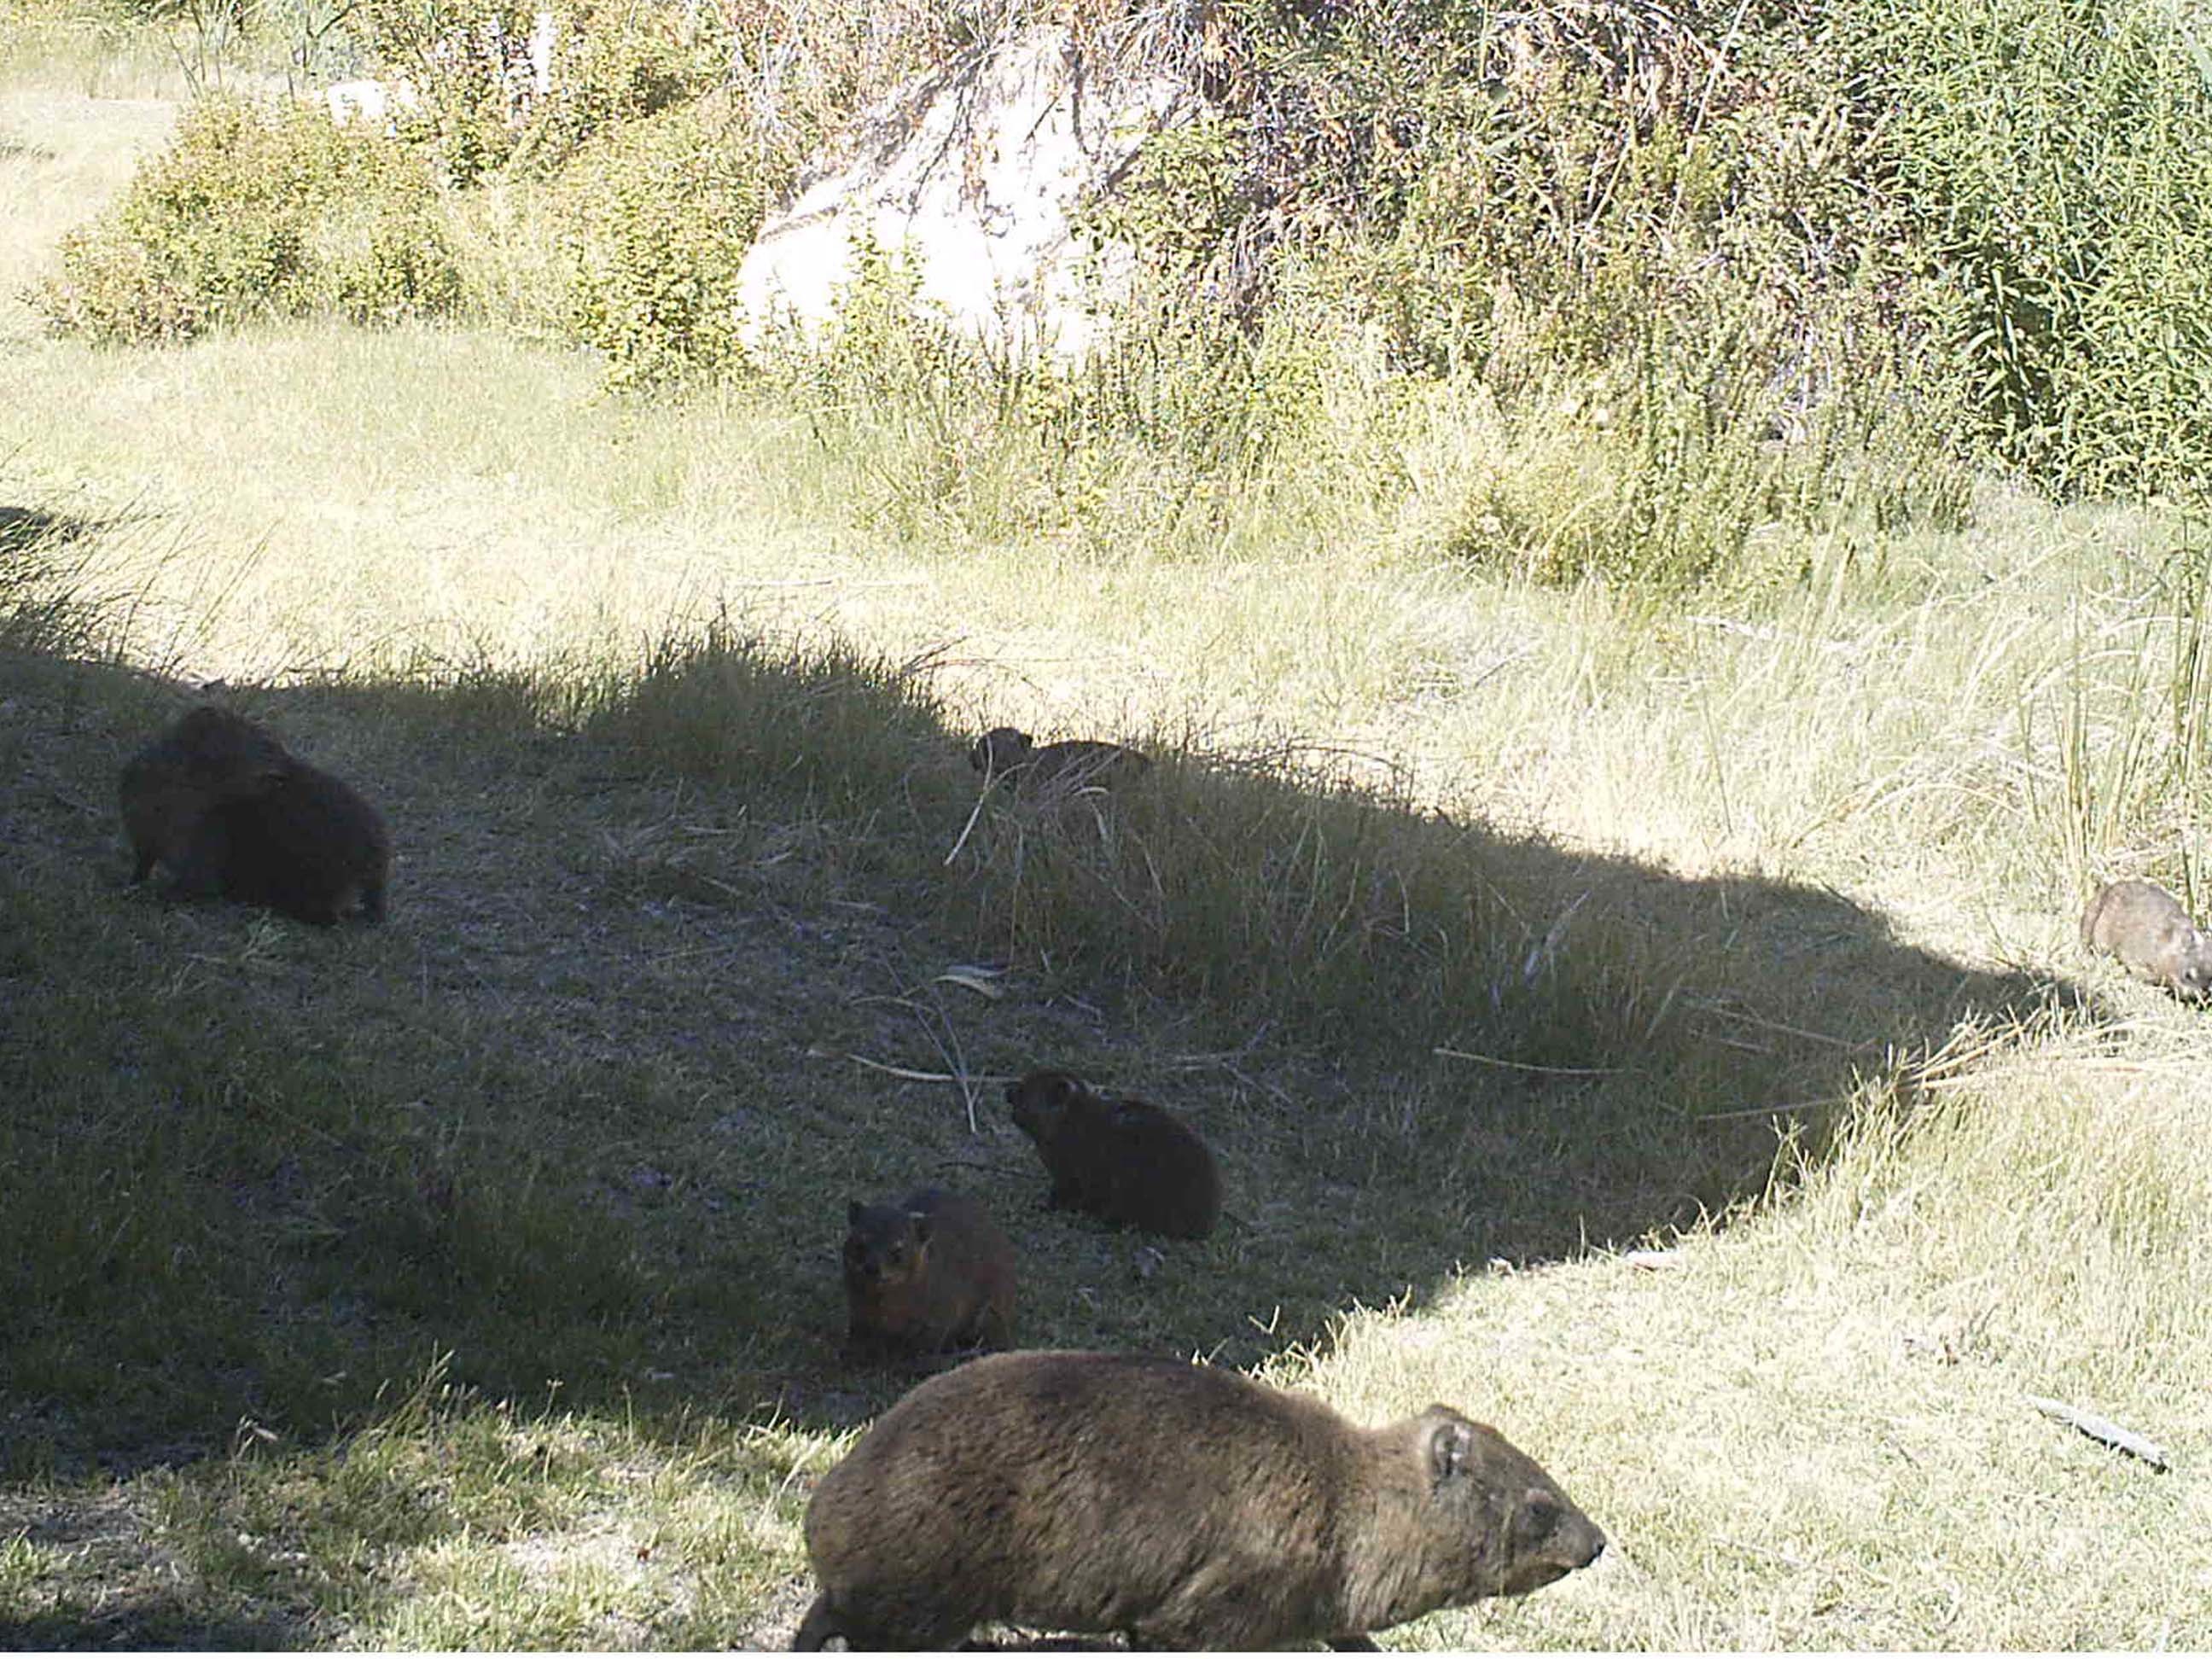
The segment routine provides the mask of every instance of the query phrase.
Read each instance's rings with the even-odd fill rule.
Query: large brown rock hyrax
[[[187,898],[219,895],[272,908],[302,921],[328,924],[356,909],[369,921],[382,919],[390,854],[389,834],[376,810],[343,781],[293,756],[267,730],[228,710],[204,705],[192,710],[125,764],[118,787],[123,815],[135,854],[134,882],[143,881],[157,865],[167,869],[169,893]]]
[[[2083,914],[2080,933],[2086,950],[2115,954],[2131,974],[2166,986],[2182,997],[2200,1000],[2212,994],[2212,937],[2197,928],[2179,902],[2169,892],[2149,882],[2131,879],[2112,883],[2097,894]]]
[[[970,765],[993,781],[1012,779],[1020,789],[1047,787],[1073,789],[1088,785],[1126,781],[1150,767],[1150,757],[1134,750],[1103,740],[1076,739],[1036,745],[1029,733],[1004,726],[988,732],[970,748]]]
[[[1597,1559],[1606,1538],[1537,1464],[1491,1429],[1441,1405],[1376,1430],[1358,1428],[1316,1398],[1268,1389],[1225,1370],[1115,1354],[1024,1352],[976,1359],[921,1384],[880,1419],[816,1489],[805,1521],[805,1543],[820,1590],[793,1645],[818,1650],[834,1636],[860,1648],[951,1648],[985,1620],[1071,1632],[1128,1632],[1133,1646],[1277,1649],[1294,1642],[1347,1642],[1436,1609],[1535,1590]]]
[[[1033,1140],[1051,1178],[1048,1206],[1075,1208],[1146,1231],[1177,1237],[1202,1238],[1212,1231],[1220,1212],[1220,1181],[1212,1154],[1195,1132],[1165,1109],[1146,1101],[1101,1095],[1066,1072],[1038,1068],[1006,1087],[1013,1122]]]
[[[934,1188],[922,1188],[887,1204],[848,1203],[848,1234],[842,1249],[850,1344],[856,1351],[933,1353],[950,1348],[1004,1345],[1011,1340],[1016,1298],[1015,1261],[1012,1244],[975,1200]]]

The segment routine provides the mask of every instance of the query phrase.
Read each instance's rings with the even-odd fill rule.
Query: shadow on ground
[[[1817,1152],[1856,1084],[1976,1029],[2026,1022],[2070,988],[1964,965],[1899,942],[1886,919],[1833,892],[1763,879],[1694,880],[1280,778],[1171,762],[1127,800],[989,801],[947,866],[977,798],[962,734],[942,730],[914,683],[823,665],[557,704],[520,681],[486,675],[446,687],[308,686],[238,694],[302,754],[357,781],[391,818],[399,851],[388,926],[317,930],[227,905],[173,906],[131,889],[112,796],[120,762],[185,702],[139,675],[34,656],[0,659],[0,1164],[18,1191],[0,1210],[0,1479],[64,1479],[219,1454],[245,1419],[310,1444],[376,1419],[428,1365],[481,1395],[696,1427],[699,1417],[849,1427],[896,1397],[912,1375],[847,1365],[836,1258],[846,1201],[935,1182],[975,1192],[1004,1223],[1022,1257],[1024,1343],[1203,1352],[1241,1364],[1325,1337],[1346,1307],[1425,1297],[1494,1257],[1524,1265],[1638,1239],[1765,1192],[1784,1123]],[[1042,1208],[1043,1174],[1005,1115],[999,1080],[1048,1060],[1164,1101],[1202,1129],[1225,1169],[1230,1216],[1209,1242],[1161,1243]],[[104,1613],[86,1641],[159,1645],[172,1610],[155,1596]],[[287,1632],[200,1620],[194,1641],[250,1646]],[[21,1634],[44,1645],[78,1638],[44,1624]],[[1262,959],[1269,939],[1310,972]]]

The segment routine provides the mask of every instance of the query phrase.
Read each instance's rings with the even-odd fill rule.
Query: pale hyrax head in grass
[[[2184,1000],[2200,1000],[2212,995],[2212,937],[2197,927],[2179,900],[2161,887],[2147,881],[2130,879],[2112,883],[2099,892],[2084,912],[2081,926],[2081,940],[2087,950],[2115,955],[2131,975],[2163,986]]]
[[[884,1415],[817,1486],[805,1521],[806,1547],[821,1591],[794,1638],[795,1648],[951,1648],[989,1620],[1059,1632],[1127,1633],[1133,1646],[1185,1650],[1279,1648],[1296,1643],[1364,1644],[1366,1635],[1437,1609],[1537,1590],[1599,1559],[1606,1537],[1537,1464],[1493,1430],[1441,1405],[1375,1430],[1357,1427],[1316,1398],[1264,1387],[1226,1369],[1111,1353],[1022,1352],[975,1360],[921,1384]]]
[[[878,1204],[849,1203],[842,1261],[848,1304],[849,1345],[857,1354],[932,1353],[951,1348],[1004,1346],[1012,1339],[1017,1281],[1013,1247],[976,1200],[932,1188]]]
[[[1141,774],[1151,765],[1149,757],[1121,744],[1096,739],[1069,739],[1036,746],[1030,734],[1009,726],[987,731],[969,750],[970,766],[993,781],[1012,779],[1024,791],[1048,786],[1072,788],[1121,782]]]

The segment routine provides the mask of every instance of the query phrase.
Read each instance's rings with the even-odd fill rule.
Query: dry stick
[[[1751,1109],[1716,1113],[1692,1114],[1692,1121],[1698,1123],[1770,1116],[1844,1104],[1847,1097],[1830,1097],[1787,1103],[1782,1103]]]
[[[2027,1403],[2044,1414],[2069,1425],[2085,1435],[2114,1449],[2138,1458],[2163,1471],[2172,1467],[2166,1453],[2162,1447],[2103,1417],[2064,1404],[2056,1400],[2030,1395],[2024,1396]]]
[[[1468,1060],[1504,1069],[1554,1076],[1593,1077],[1619,1075],[1626,1067],[1565,1067],[1522,1062],[1443,1047],[1431,1048],[1434,1056]]]
[[[970,835],[978,819],[990,787],[991,779],[988,774],[983,787],[979,793],[975,804],[959,836],[944,861],[944,867],[950,867],[957,860]]]
[[[1769,1019],[1716,1002],[1698,1000],[1690,1005],[1704,1012],[1780,1034],[1796,1036],[1831,1045],[1850,1052],[1875,1047],[1874,1040],[1855,1040]]]
[[[846,1057],[868,1068],[903,1079],[926,1082],[957,1084],[961,1080],[952,1073],[927,1072],[885,1064],[848,1052]]]

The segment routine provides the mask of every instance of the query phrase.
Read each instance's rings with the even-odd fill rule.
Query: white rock
[[[1167,76],[1111,76],[1087,61],[1063,27],[1042,25],[1021,32],[995,48],[908,83],[864,117],[842,152],[802,178],[795,200],[765,221],[740,272],[743,337],[756,342],[771,320],[789,317],[805,327],[830,315],[839,288],[853,278],[856,239],[902,253],[920,277],[921,296],[978,335],[1017,353],[1042,347],[1070,360],[1085,356],[1096,332],[1079,270],[1091,249],[1071,234],[1070,211],[1110,187],[1148,134],[1194,114],[1198,101],[1188,88]],[[1126,248],[1097,261],[1103,299],[1125,287],[1132,264]]]

